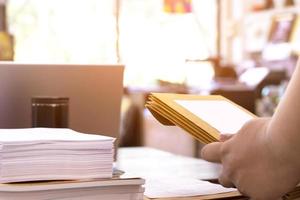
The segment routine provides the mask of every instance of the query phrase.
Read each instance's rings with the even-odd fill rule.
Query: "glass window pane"
[[[114,1],[100,0],[42,0],[10,0],[8,3],[8,12],[10,31],[15,35],[15,60],[19,61],[42,62],[84,63],[99,63],[116,62],[115,41],[116,43],[115,24],[115,18],[113,13],[114,5]]]
[[[162,79],[166,79],[172,81],[183,81],[185,73],[185,63],[186,59],[202,59],[214,55],[216,50],[216,2],[204,0],[193,0],[193,13],[189,14],[169,14],[164,12],[163,5],[163,0],[128,0],[121,1],[120,24],[120,39],[121,59],[127,65],[126,74],[126,84],[152,84],[155,78]]]
[[[186,59],[202,59],[216,54],[216,0],[192,0],[192,6],[193,12],[186,14],[175,14],[165,13],[163,5],[164,0],[120,0],[120,14],[119,23],[120,37],[119,41],[121,62],[126,65],[125,80],[125,85],[146,85],[153,84],[157,78],[177,82],[185,81],[187,74],[193,74],[195,81],[200,71],[196,69],[197,73],[190,73],[186,66]],[[115,0],[26,0],[9,0],[8,5],[8,15],[10,32],[15,36],[15,61],[33,62],[86,63],[117,63],[117,42],[115,14]]]

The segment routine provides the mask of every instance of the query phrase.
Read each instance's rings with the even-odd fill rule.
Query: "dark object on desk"
[[[67,128],[68,126],[68,116],[69,98],[67,97],[33,97],[31,102],[32,114],[32,127],[40,127],[61,128]]]
[[[238,77],[236,72],[234,68],[230,66],[226,66],[224,67],[220,67],[215,69],[215,79],[222,78],[226,78],[237,79]]]

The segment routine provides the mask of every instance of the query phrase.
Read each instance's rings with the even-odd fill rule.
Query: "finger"
[[[230,180],[228,176],[227,177],[224,173],[220,173],[222,174],[220,175],[218,180],[221,185],[228,188],[235,187],[231,180]]]
[[[213,142],[215,143],[211,143],[204,146],[201,151],[201,158],[210,162],[216,162],[220,163],[221,161],[221,156],[220,152],[221,146],[222,143],[218,142]]]
[[[222,142],[224,142],[230,139],[235,135],[232,134],[221,134],[219,140]]]

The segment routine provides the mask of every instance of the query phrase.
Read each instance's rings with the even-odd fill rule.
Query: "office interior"
[[[295,68],[300,50],[300,1],[296,0],[141,0],[109,0],[105,1],[89,0],[72,1],[68,0],[2,0],[0,6],[0,57],[2,65],[18,63],[43,67],[52,64],[85,66],[94,65],[125,66],[122,83],[122,96],[117,108],[108,108],[116,111],[114,118],[121,119],[113,124],[118,147],[150,147],[181,155],[199,158],[202,144],[178,127],[162,126],[144,106],[150,92],[160,92],[201,95],[222,95],[238,104],[258,116],[267,117],[273,114],[282,96]],[[115,97],[104,94],[99,99],[99,105],[106,98],[106,102]],[[98,87],[91,87],[90,90],[97,94]],[[95,108],[99,106],[96,101],[91,101]],[[102,78],[99,78],[97,85],[101,85]],[[0,128],[7,128],[3,122]],[[44,96],[52,96],[44,92]],[[106,134],[99,129],[100,134]]]

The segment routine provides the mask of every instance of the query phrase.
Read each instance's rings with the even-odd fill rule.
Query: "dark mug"
[[[67,128],[68,126],[68,116],[69,98],[67,97],[44,97],[40,96],[42,97],[32,97],[31,101],[32,115],[32,127],[40,127],[61,128]]]

